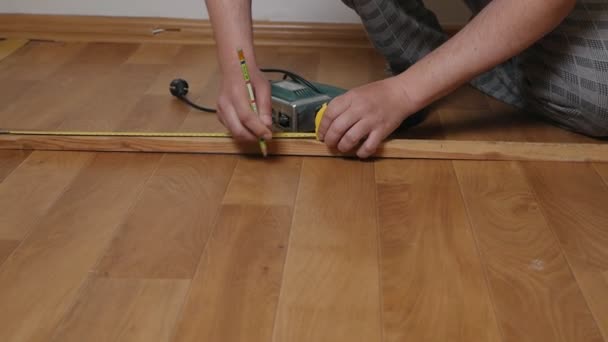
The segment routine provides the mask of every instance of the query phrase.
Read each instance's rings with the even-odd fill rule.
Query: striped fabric
[[[559,27],[518,56],[471,81],[471,85],[492,97],[525,110],[541,115],[559,125],[580,133],[597,137],[608,137],[608,2],[604,0],[579,0],[575,8]],[[345,4],[355,10],[361,18],[368,34],[374,45],[385,57],[393,73],[400,73],[440,45],[447,39],[434,14],[426,8],[421,0],[342,0]],[[464,0],[474,13],[481,11],[490,0]]]

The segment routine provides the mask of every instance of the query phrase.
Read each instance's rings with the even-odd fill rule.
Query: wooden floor
[[[266,159],[215,155],[0,151],[0,341],[316,341],[577,341],[608,341],[608,164],[525,162],[386,160],[363,162],[349,159],[284,157]],[[189,110],[167,96],[167,84],[178,75],[189,79],[198,102],[213,104],[219,75],[212,47],[197,46],[105,44],[67,44],[32,42],[0,63],[0,127],[39,129],[221,130],[214,117]],[[432,108],[428,121],[404,135],[431,138],[537,141],[593,141],[533,119],[530,114],[519,113],[466,87]],[[314,79],[349,88],[384,76],[382,60],[368,50],[308,50],[292,48],[262,48],[257,52],[263,64],[292,69]]]

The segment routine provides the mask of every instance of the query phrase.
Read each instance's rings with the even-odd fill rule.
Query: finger
[[[362,159],[365,159],[373,155],[376,151],[383,139],[382,135],[377,130],[373,130],[369,135],[365,141],[357,151],[357,156]]]
[[[227,107],[222,114],[223,120],[225,124],[235,140],[244,141],[256,141],[257,137],[254,135],[244,127],[236,113],[232,107]]]
[[[268,140],[272,139],[272,134],[270,130],[267,126],[263,124],[258,115],[251,108],[248,103],[239,103],[237,110],[238,110],[238,117],[243,125],[253,134],[258,137],[262,137]]]
[[[360,120],[360,115],[357,115],[357,113],[348,112],[344,112],[333,121],[327,131],[324,138],[324,142],[330,147],[335,148],[348,130]]]
[[[371,129],[368,123],[364,121],[359,121],[348,130],[340,140],[338,144],[338,150],[343,153],[351,151],[354,147],[359,145],[363,139],[369,134]]]
[[[265,126],[270,127],[272,124],[271,110],[272,110],[271,90],[267,81],[263,80],[264,81],[256,83],[255,91],[259,112],[260,119]]]
[[[350,99],[345,95],[337,97],[330,102],[324,114],[318,129],[319,140],[323,141],[327,132],[333,121],[350,107]]]
[[[220,112],[218,111],[217,115],[216,116],[216,117],[221,124],[225,127],[228,128]]]

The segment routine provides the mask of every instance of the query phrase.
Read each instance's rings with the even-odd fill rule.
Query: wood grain
[[[214,234],[200,264],[174,341],[222,341],[229,342],[240,341],[255,342],[270,341],[278,298],[291,219],[292,207],[283,206],[224,205],[221,210]]]
[[[138,201],[97,268],[99,274],[112,277],[165,278],[192,278],[215,222],[222,198],[235,165],[235,160],[230,156],[166,155],[144,189]],[[156,216],[152,213],[163,213]]]
[[[88,283],[75,305],[71,310],[55,335],[53,341],[67,342],[72,341],[76,342],[83,341],[150,342],[157,341],[169,342],[174,325],[188,290],[189,280],[106,279],[93,277]]]
[[[223,204],[269,205],[292,205],[295,198],[301,166],[301,158],[268,158],[263,160],[247,159],[240,159],[225,196],[223,200]]]
[[[600,328],[603,332],[604,338],[608,338],[608,262],[608,211],[606,210],[608,201],[608,188],[597,174],[592,165],[586,164],[551,163],[525,163],[524,167],[537,196],[541,207],[548,221],[558,238],[565,254]]]
[[[28,157],[31,153],[31,151],[17,150],[8,150],[4,151],[0,150],[0,185],[4,179]]]
[[[0,217],[0,239],[21,240],[29,233],[31,228],[47,213],[49,209],[81,171],[92,159],[93,155],[81,152],[49,152],[37,151],[21,164],[13,174],[0,184],[0,207],[3,213]]]
[[[274,341],[367,341],[381,341],[380,315],[380,302],[375,190],[373,164],[334,159],[305,159],[303,165],[283,282],[274,332]]]
[[[0,14],[0,37],[38,39],[63,41],[134,42],[178,43],[183,44],[214,44],[212,27],[208,20],[157,18],[116,17],[23,14]],[[361,24],[300,23],[284,22],[257,21],[253,24],[255,44],[277,46],[339,47],[370,48],[371,46]]]
[[[0,78],[5,82],[10,82],[12,87],[2,87],[7,90],[0,92],[0,112],[4,111],[7,108],[11,101],[13,101],[17,98],[24,96],[28,91],[32,87],[37,83],[35,81],[21,80],[15,80],[5,79],[2,74],[4,70],[0,70]]]
[[[603,341],[597,326],[563,254],[558,241],[548,225],[519,164],[512,162],[471,162],[455,161],[454,164],[476,239],[486,271],[497,316],[504,340],[509,341]]]
[[[20,241],[16,240],[2,240],[4,239],[0,240],[0,267],[3,263],[11,254],[17,247],[19,245]]]
[[[174,44],[165,44],[143,43],[137,49],[129,58],[125,63],[132,64],[159,64],[164,65],[171,64],[176,55],[180,52],[181,46]]]
[[[74,61],[75,56],[87,45],[82,43],[64,43],[45,41],[31,41],[14,53],[3,60],[0,66],[4,66],[0,71],[0,77],[11,82],[20,81],[36,81],[45,80],[63,66]],[[11,87],[4,87],[3,92],[10,90]]]
[[[138,113],[132,112],[137,104],[142,100],[142,96],[148,89],[152,81],[156,79],[162,67],[158,65],[147,65],[125,64],[114,67],[109,76],[96,84],[82,101],[76,106],[65,112],[65,119],[58,128],[64,130],[116,130],[123,121],[138,117]],[[105,56],[109,59],[129,57],[126,52],[115,56]],[[180,118],[176,114],[176,119]]]
[[[237,165],[223,200],[216,227],[199,265],[177,334],[176,341],[208,340],[213,341],[270,341],[282,277],[295,197],[297,191],[301,162],[299,158],[286,158],[264,162],[242,158]],[[255,196],[265,193],[260,201],[256,201]],[[256,180],[266,186],[262,188],[256,186]]]
[[[94,159],[73,182],[60,199],[53,205],[28,237],[0,269],[0,298],[3,308],[0,312],[0,319],[4,328],[0,330],[0,341],[48,341],[55,328],[74,300],[80,287],[110,241],[114,232],[123,221],[145,182],[158,163],[159,155],[103,154]]]
[[[6,127],[36,129],[57,129],[70,115],[79,116],[84,113],[81,109],[90,108],[88,101],[96,96],[99,90],[107,85],[114,74],[115,68],[110,65],[89,65],[74,63],[68,63],[58,68],[50,75],[29,88],[27,96],[20,96],[10,102],[0,113],[0,127]],[[65,94],[69,94],[74,99],[79,101],[66,101]]]
[[[484,274],[453,169],[450,161],[404,161],[384,160],[376,163],[376,179],[378,183],[378,201],[380,234],[384,335],[386,341],[502,341]]]
[[[600,176],[601,176],[607,186],[608,186],[608,163],[597,163],[593,165]]]
[[[384,142],[373,156],[381,158],[461,159],[466,160],[529,160],[533,161],[608,162],[608,144],[576,144],[513,142],[436,140],[410,140],[396,139]],[[19,135],[0,134],[0,149],[95,151],[134,152],[157,152],[243,154],[260,154],[257,144],[238,144],[230,138],[147,137],[71,136]],[[268,143],[268,155],[327,156],[344,156],[337,151],[329,149],[324,143],[311,139],[275,139]]]

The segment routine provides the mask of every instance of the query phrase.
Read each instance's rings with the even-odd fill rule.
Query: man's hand
[[[389,135],[410,115],[419,109],[410,101],[399,80],[395,77],[371,83],[354,89],[330,102],[319,127],[319,138],[330,147],[335,148],[345,153],[357,148],[357,157],[362,158],[367,158],[375,152],[381,142]]]
[[[272,137],[272,133],[270,127],[272,123],[271,114],[271,103],[270,84],[258,68],[256,67],[250,69],[251,82],[254,89],[259,115],[254,112],[251,108],[249,98],[243,77],[238,68],[235,72],[228,72],[224,74],[222,79],[218,101],[218,118],[223,125],[228,129],[236,140],[245,141],[256,141],[260,136],[269,141]]]

